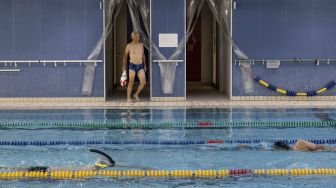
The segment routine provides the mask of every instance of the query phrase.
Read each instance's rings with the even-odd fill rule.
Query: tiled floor
[[[0,104],[0,109],[73,109],[112,108],[116,109],[119,108],[167,108],[200,108],[209,107],[213,108],[230,107],[253,108],[257,107],[274,108],[280,108],[287,107],[285,108],[298,107],[323,108],[336,108],[336,101],[231,101],[224,95],[209,87],[203,87],[202,91],[197,88],[189,88],[187,92],[187,101],[177,102],[149,102],[149,93],[147,89],[143,94],[143,96],[148,96],[142,98],[142,102],[136,102],[130,103],[126,102],[125,91],[121,90],[116,91],[113,98],[106,102],[34,102],[28,103],[22,102],[12,103],[8,102]]]

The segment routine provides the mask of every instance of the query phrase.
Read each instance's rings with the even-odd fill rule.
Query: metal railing
[[[0,72],[19,72],[22,70],[18,69],[0,69]]]
[[[98,63],[102,63],[104,61],[102,60],[0,60],[0,64],[2,64],[6,66],[10,66],[14,65],[16,68],[18,64],[28,64],[29,66],[32,64],[42,64],[45,66],[46,64],[50,64],[50,63],[55,65],[56,67],[57,65],[58,64],[64,64],[65,67],[68,63],[74,64],[76,63],[82,65],[80,64],[87,63],[94,63],[95,67]]]
[[[235,65],[248,64],[255,65],[253,64],[259,63],[263,64],[263,65],[270,61],[278,61],[281,63],[314,63],[317,65],[324,63],[329,64],[336,63],[336,58],[326,58],[328,59],[323,58],[319,59],[320,58],[313,59],[309,59],[294,57],[296,58],[290,59],[250,59],[238,60],[234,60]]]

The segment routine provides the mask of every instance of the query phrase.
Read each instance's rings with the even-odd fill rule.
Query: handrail
[[[19,72],[22,70],[18,69],[0,69],[0,72]]]
[[[178,65],[178,63],[182,63],[185,61],[183,60],[153,60],[154,63],[158,63],[158,66],[160,66],[160,63],[175,63],[177,67]]]
[[[288,63],[314,63],[317,65],[321,64],[319,63],[324,63],[328,64],[332,63],[336,63],[336,58],[325,58],[307,59],[295,57],[296,58],[290,59],[238,59],[234,60],[235,65],[236,64],[239,63],[239,65],[244,64],[249,64],[260,63],[264,64],[268,62],[266,61],[276,61]]]
[[[179,62],[184,62],[184,60],[153,60],[153,62],[160,63],[161,62],[166,63],[170,63],[171,62],[173,63],[176,62],[174,63]]]
[[[41,64],[45,65],[44,66],[48,63],[51,63],[55,65],[56,68],[58,63],[59,65],[60,63],[64,64],[65,67],[67,63],[76,63],[81,65],[83,63],[93,63],[95,67],[96,65],[97,67],[97,63],[101,63],[104,61],[102,60],[0,60],[0,64],[4,64],[6,67],[8,63],[11,66],[13,63],[16,68],[18,64],[28,64],[30,67],[32,63]]]
[[[176,63],[177,66],[179,62],[180,63],[183,63],[183,60],[174,60],[166,59],[164,60],[153,60],[154,63],[160,63],[158,64],[163,63]]]
[[[0,63],[101,63],[104,61],[102,60],[0,60]]]

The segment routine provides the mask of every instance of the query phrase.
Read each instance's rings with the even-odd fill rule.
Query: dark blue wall
[[[233,35],[240,48],[252,59],[291,59],[295,57],[308,58],[336,58],[336,11],[334,10],[336,6],[336,1],[332,0],[237,0],[237,9],[233,11]],[[286,89],[296,91],[307,91],[319,89],[332,80],[336,80],[335,72],[336,70],[336,65],[324,65],[316,66],[312,64],[288,64],[282,63],[279,69],[268,69],[264,66],[258,65],[252,66],[254,74],[273,84]],[[233,65],[233,96],[248,95],[279,95],[256,84],[256,92],[248,94],[244,92],[241,77],[241,72],[238,66]],[[332,95],[336,94],[336,90],[326,92],[326,95]]]
[[[151,6],[152,38],[154,43],[158,46],[159,34],[162,33],[178,33],[179,41],[181,41],[185,33],[185,11],[184,0],[151,0]],[[179,63],[176,68],[176,72],[174,84],[174,93],[171,95],[167,95],[162,93],[160,76],[160,68],[158,63],[152,62],[152,97],[165,97],[163,96],[171,97],[185,97],[185,63]],[[173,53],[177,49],[173,48],[159,48],[163,55],[169,58]],[[178,59],[185,60],[185,55],[184,51]]]
[[[100,10],[100,0],[0,0],[0,60],[85,60],[93,49],[102,32],[103,22],[102,10]],[[19,64],[18,68],[22,71],[18,73],[0,73],[0,97],[80,97],[84,70],[84,66],[76,65],[59,66],[49,65],[45,66],[39,65],[33,65],[30,67]],[[97,67],[94,83],[93,96],[103,96],[104,81],[103,80],[103,65],[101,62]]]

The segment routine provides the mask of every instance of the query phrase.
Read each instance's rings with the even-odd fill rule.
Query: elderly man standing
[[[127,64],[128,62],[129,72],[129,78],[127,92],[127,100],[128,102],[132,102],[131,94],[134,82],[134,79],[136,75],[137,75],[140,81],[140,84],[137,90],[133,96],[135,101],[140,101],[139,96],[140,92],[142,91],[146,84],[146,80],[145,73],[147,71],[145,54],[144,53],[144,47],[143,43],[140,42],[140,33],[135,31],[131,33],[132,42],[128,44],[127,44],[123,60],[123,71],[125,72],[127,68]],[[128,55],[130,58],[129,63],[128,60]]]

